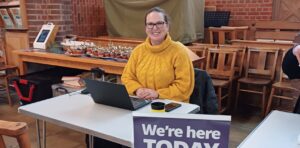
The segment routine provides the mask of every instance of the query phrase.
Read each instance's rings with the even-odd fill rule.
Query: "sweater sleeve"
[[[189,98],[193,90],[194,86],[194,72],[192,63],[190,59],[187,54],[181,54],[175,59],[174,68],[175,80],[168,86],[170,87],[159,89],[157,90],[160,98],[171,98],[174,100],[184,102],[189,102]]]
[[[136,75],[136,70],[137,58],[138,56],[136,52],[134,51],[131,55],[125,67],[122,75],[121,78],[122,83],[124,84],[127,90],[130,95],[134,95],[134,93],[137,89],[142,87],[142,86],[138,81]]]

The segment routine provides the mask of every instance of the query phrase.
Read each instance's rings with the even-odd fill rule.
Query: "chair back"
[[[216,48],[209,48],[208,51],[208,53],[206,65],[206,71],[210,74],[212,78],[219,79],[223,79],[232,80],[234,75],[234,69],[236,58],[237,53],[236,50],[220,50]]]
[[[219,46],[220,50],[236,50],[237,52],[237,54],[234,68],[235,70],[235,76],[240,77],[241,77],[243,68],[244,58],[245,60],[246,47],[238,46],[220,46],[220,48]]]
[[[198,64],[194,65],[196,68],[205,69],[205,61],[206,61],[205,59],[207,55],[207,47],[205,46],[187,46],[190,50],[196,54],[201,58],[203,58],[202,62],[201,62]]]
[[[275,73],[276,64],[278,56],[279,49],[265,48],[248,48],[246,65],[245,72],[245,74],[247,78],[249,77],[262,78],[272,80],[274,79]]]

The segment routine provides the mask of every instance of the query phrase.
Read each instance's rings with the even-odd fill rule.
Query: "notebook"
[[[130,110],[135,110],[140,108],[150,103],[152,101],[136,98],[138,97],[130,97],[124,85],[107,82],[94,80],[88,79],[84,79],[84,80],[86,84],[87,90],[91,95],[95,103],[103,104],[106,105],[125,109]]]

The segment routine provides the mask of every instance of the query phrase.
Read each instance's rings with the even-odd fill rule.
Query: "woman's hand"
[[[149,100],[157,99],[159,95],[155,90],[146,88],[140,88],[138,89],[137,89],[136,93],[137,97],[144,99],[151,99]]]

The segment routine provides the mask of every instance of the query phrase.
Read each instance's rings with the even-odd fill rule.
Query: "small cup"
[[[165,103],[161,102],[154,102],[152,103],[151,104],[151,111],[154,112],[165,112]]]

